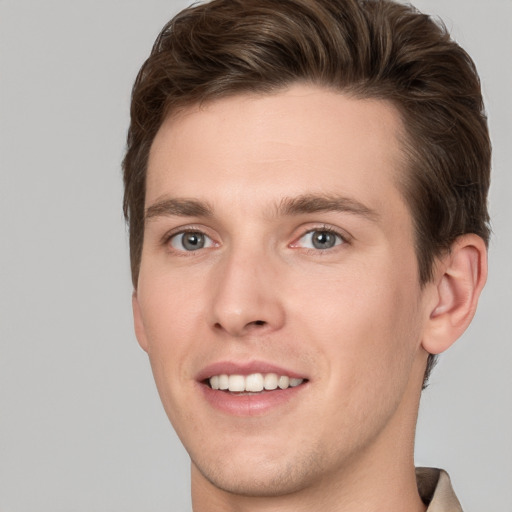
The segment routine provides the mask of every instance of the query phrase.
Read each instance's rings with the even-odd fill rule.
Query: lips
[[[288,402],[301,390],[305,388],[308,381],[307,377],[294,371],[279,367],[270,363],[253,361],[248,363],[226,362],[218,362],[204,368],[197,376],[197,380],[206,399],[215,409],[219,409],[225,413],[241,416],[260,415],[275,409]]]

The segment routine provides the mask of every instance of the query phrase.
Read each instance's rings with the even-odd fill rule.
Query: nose
[[[279,285],[282,273],[277,262],[269,255],[247,250],[232,251],[226,258],[219,262],[214,275],[211,298],[211,324],[216,331],[235,337],[242,337],[248,335],[266,334],[278,330],[284,325],[285,319],[284,305],[281,297],[283,292]]]

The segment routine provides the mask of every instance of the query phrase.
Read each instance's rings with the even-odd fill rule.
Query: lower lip
[[[237,394],[218,390],[214,390],[205,384],[201,383],[200,386],[204,396],[211,406],[229,415],[242,416],[259,416],[270,412],[286,404],[291,400],[305,388],[306,384],[288,388],[283,390],[279,389],[271,391],[264,391],[259,393],[247,394]]]

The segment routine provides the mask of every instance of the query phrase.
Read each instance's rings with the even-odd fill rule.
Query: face
[[[287,493],[336,478],[369,460],[378,461],[397,451],[405,432],[412,434],[425,357],[420,346],[426,311],[424,292],[420,289],[411,218],[396,182],[405,165],[397,138],[402,126],[394,107],[377,100],[360,100],[320,88],[297,85],[274,95],[240,95],[189,109],[164,122],[153,143],[148,166],[145,234],[138,287],[133,299],[137,338],[148,355],[165,410],[192,459],[193,477],[230,492],[261,495]]]

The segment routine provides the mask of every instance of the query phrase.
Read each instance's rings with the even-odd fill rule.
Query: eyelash
[[[169,251],[180,256],[189,256],[200,251],[202,249],[206,249],[217,246],[218,244],[214,239],[205,232],[204,228],[197,227],[193,226],[190,226],[186,228],[181,228],[178,230],[173,230],[164,235],[162,239],[162,245],[166,246]],[[209,240],[211,245],[207,247],[202,247],[195,250],[190,250],[178,249],[172,246],[172,242],[174,238],[182,237],[187,234],[195,234],[200,235],[204,237]]]
[[[335,243],[335,245],[331,247],[323,249],[315,248],[303,248],[306,252],[313,254],[324,254],[329,251],[334,250],[338,247],[349,243],[350,239],[347,235],[342,233],[338,230],[326,225],[319,226],[309,229],[298,237],[290,245],[290,247],[299,247],[298,242],[309,234],[315,233],[327,233],[334,236],[339,239],[339,243]]]
[[[189,256],[200,251],[202,249],[208,249],[220,245],[213,238],[205,232],[204,228],[190,226],[190,227],[174,230],[163,236],[162,244],[167,247],[169,251],[181,256]],[[294,242],[287,245],[292,248],[301,248],[298,242],[309,234],[317,232],[331,234],[340,240],[333,246],[325,249],[301,247],[306,252],[312,254],[321,254],[335,249],[340,246],[350,243],[350,238],[345,234],[329,226],[324,225],[316,227],[310,228],[297,237]],[[185,235],[186,234],[196,234],[201,235],[210,240],[211,245],[194,250],[177,249],[171,245],[172,241],[177,237]]]

